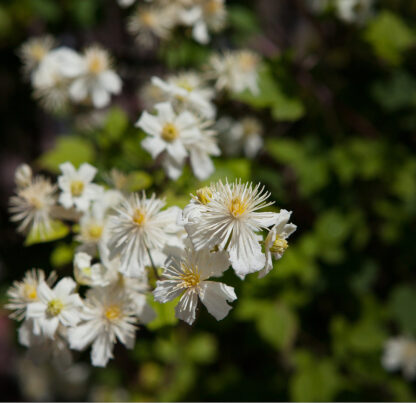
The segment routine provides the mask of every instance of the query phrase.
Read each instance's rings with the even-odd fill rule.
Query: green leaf
[[[130,192],[135,192],[149,188],[152,184],[153,180],[151,176],[147,173],[143,171],[132,171],[127,177],[126,189]]]
[[[61,244],[57,245],[57,246],[52,252],[50,258],[51,264],[55,267],[61,267],[66,265],[72,262],[74,251],[73,247],[67,244]]]
[[[149,301],[148,301],[155,311],[157,316],[153,321],[146,325],[148,329],[154,331],[158,329],[162,328],[166,326],[172,326],[176,324],[178,320],[175,316],[175,311],[174,309],[178,302],[178,299],[165,303],[156,302],[153,298],[149,298]]]
[[[53,149],[43,154],[38,160],[39,165],[43,168],[55,173],[60,173],[59,165],[67,161],[72,163],[76,167],[85,162],[93,163],[94,157],[94,150],[90,142],[82,138],[74,136],[70,136],[66,137],[59,137]]]
[[[278,82],[274,77],[270,69],[265,66],[260,70],[258,82],[259,88],[259,94],[254,94],[247,90],[241,93],[232,94],[233,98],[239,101],[258,109],[270,107],[272,115],[276,120],[289,121],[297,120],[302,117],[304,113],[304,109],[303,105],[299,99],[285,93]]]
[[[39,228],[32,227],[25,241],[25,246],[29,246],[34,244],[48,242],[63,238],[69,233],[69,228],[64,224],[60,221],[56,220],[50,222],[50,229],[43,228],[45,227]]]
[[[273,304],[258,313],[259,315],[257,322],[257,328],[260,335],[275,348],[279,350],[282,349],[288,349],[293,345],[297,332],[298,327],[297,318],[289,308],[282,304],[277,305]]]
[[[297,353],[295,359],[297,366],[297,370],[292,378],[290,382],[290,392],[291,400],[296,401],[333,401],[342,384],[342,379],[333,363],[329,359],[323,358],[314,358],[309,352],[303,351]]]
[[[193,337],[187,345],[185,350],[188,357],[193,361],[197,363],[206,364],[213,362],[215,360],[217,353],[217,343],[215,337],[207,333],[202,333]]]
[[[105,133],[111,141],[116,141],[120,139],[123,134],[126,130],[129,124],[128,116],[126,114],[122,109],[117,107],[113,107],[109,112],[106,118],[104,129]]]
[[[391,313],[400,326],[402,333],[416,334],[416,316],[413,314],[416,310],[416,289],[410,286],[406,285],[402,285],[395,288],[392,294],[389,299],[389,306]]]
[[[381,58],[394,65],[400,64],[402,60],[404,52],[415,43],[416,37],[414,31],[409,28],[400,17],[388,11],[381,11],[373,21],[371,21],[365,33],[365,37],[372,47],[375,53]]]

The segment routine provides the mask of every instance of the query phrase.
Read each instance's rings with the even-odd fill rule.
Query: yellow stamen
[[[82,269],[82,273],[87,276],[90,277],[92,273],[92,268],[90,267],[86,267]]]
[[[200,203],[204,204],[204,205],[208,204],[211,200],[212,196],[212,192],[210,188],[208,187],[205,187],[198,189],[196,192],[197,197]]]
[[[37,299],[37,291],[35,286],[31,284],[25,284],[24,287],[24,294],[25,298],[30,299],[28,300],[33,300]]]
[[[144,26],[150,27],[154,26],[156,21],[155,16],[154,14],[148,11],[142,11],[139,16],[140,20]]]
[[[222,7],[222,5],[219,1],[215,0],[210,0],[204,5],[204,9],[206,13],[210,15],[214,15],[218,13]]]
[[[146,217],[144,212],[140,208],[136,208],[133,214],[133,222],[138,226],[140,226],[144,224],[145,220]]]
[[[57,316],[61,312],[64,307],[64,305],[62,301],[58,299],[54,299],[50,301],[49,301],[47,306],[47,310],[46,311],[48,315],[53,316]]]
[[[182,263],[181,268],[182,266],[183,272],[180,276],[182,281],[181,287],[185,288],[192,288],[198,286],[200,282],[200,276],[199,272],[198,267],[191,268]]]
[[[231,201],[229,208],[230,213],[235,217],[239,217],[240,216],[246,211],[247,207],[247,203],[244,201],[243,201],[238,197],[234,197]]]
[[[98,55],[91,55],[88,65],[89,72],[93,74],[98,74],[105,70],[105,63],[103,59],[100,55],[96,54]]]
[[[288,242],[284,239],[278,236],[277,236],[275,241],[270,249],[271,253],[283,254],[288,247],[289,247]]]
[[[45,48],[42,45],[38,44],[34,44],[32,48],[31,49],[31,54],[33,58],[36,62],[40,62],[43,59],[47,52]]]
[[[172,123],[168,123],[163,126],[161,137],[166,141],[171,142],[175,140],[179,135],[179,132],[177,128]]]
[[[73,180],[75,181],[72,181],[70,186],[71,194],[75,197],[79,197],[82,193],[84,189],[84,184],[82,181],[78,180]]]
[[[102,234],[103,230],[103,226],[95,224],[88,226],[88,233],[89,237],[96,240],[100,238]]]
[[[104,314],[107,320],[112,321],[120,317],[121,313],[120,307],[116,305],[112,305],[108,307],[107,307]]]

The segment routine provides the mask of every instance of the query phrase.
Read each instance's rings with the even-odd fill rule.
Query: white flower
[[[338,0],[335,2],[336,7],[336,11],[339,18],[344,21],[350,23],[354,22],[361,23],[368,19],[371,14],[374,0]]]
[[[265,267],[259,274],[259,278],[261,278],[268,274],[273,269],[272,256],[277,260],[281,258],[288,247],[287,239],[297,228],[297,226],[288,222],[292,213],[284,209],[282,209],[276,218],[276,222],[265,239],[265,246],[266,262]]]
[[[19,52],[19,56],[21,57],[24,67],[25,74],[29,74],[36,70],[36,69],[40,64],[46,56],[52,49],[54,45],[54,37],[47,35],[45,36],[32,38],[27,41],[20,47]]]
[[[200,136],[200,131],[198,127],[198,120],[194,115],[187,111],[181,113],[176,115],[170,103],[160,103],[155,106],[158,113],[157,117],[144,111],[136,125],[145,131],[149,136],[142,141],[142,146],[151,154],[154,159],[164,152],[164,158],[163,163],[168,175],[171,179],[177,179],[181,174],[183,165],[188,154],[184,144]]]
[[[51,359],[56,369],[66,369],[72,362],[72,355],[69,349],[66,337],[66,328],[62,326],[58,327],[57,331],[53,339],[50,338],[38,332],[36,328],[36,322],[32,319],[26,319],[18,329],[18,339],[20,344],[29,348],[28,355],[32,361],[39,365],[40,363],[49,362]]]
[[[38,269],[33,269],[26,272],[22,281],[15,281],[7,292],[10,301],[5,307],[7,309],[15,311],[9,316],[18,320],[22,320],[26,315],[26,309],[29,304],[38,300],[38,288],[39,284],[45,281],[51,286],[57,277],[53,271],[47,280],[45,280],[45,271]]]
[[[57,329],[59,324],[69,327],[76,325],[80,321],[79,311],[82,306],[82,301],[77,293],[74,292],[76,284],[71,278],[65,277],[58,282],[52,290],[45,282],[40,283],[37,289],[38,295],[38,301],[30,303],[27,308],[27,318],[32,318],[40,327],[42,334],[48,337],[53,338]]]
[[[141,277],[145,272],[145,266],[149,264],[149,251],[153,254],[154,250],[162,250],[164,246],[174,238],[180,229],[176,223],[180,212],[179,208],[175,207],[171,207],[164,211],[160,211],[166,203],[153,195],[148,199],[143,192],[141,197],[137,194],[132,195],[127,199],[123,200],[119,206],[115,208],[116,214],[110,217],[109,221],[110,231],[110,239],[108,243],[110,254],[109,258],[112,259],[119,255],[120,259],[120,266],[119,271],[123,274],[130,277]]]
[[[219,31],[225,26],[226,12],[224,5],[224,0],[202,0],[191,6],[193,7],[182,9],[179,13],[179,18],[184,25],[191,26],[193,27],[192,34],[194,39],[201,44],[207,44],[210,38],[208,30]]]
[[[59,197],[59,201],[64,207],[68,209],[75,206],[78,211],[85,212],[89,207],[91,201],[97,199],[101,194],[103,190],[101,186],[91,183],[95,176],[98,169],[87,163],[83,163],[77,171],[69,161],[60,165],[60,168],[63,174],[58,177],[58,185],[62,192]]]
[[[193,208],[185,212],[185,227],[195,249],[198,250],[217,247],[221,250],[228,250],[232,266],[238,276],[242,278],[247,274],[258,271],[264,268],[266,259],[258,239],[258,232],[274,224],[277,214],[272,212],[257,212],[273,203],[266,201],[270,194],[263,191],[259,184],[253,188],[252,184],[243,184],[237,181],[231,184],[219,182],[211,185],[204,202],[199,203],[198,208]]]
[[[386,370],[393,371],[401,369],[406,379],[411,380],[415,379],[416,375],[416,342],[413,338],[400,337],[389,339],[385,345],[384,354],[382,358],[382,364]]]
[[[107,270],[103,265],[99,263],[91,264],[92,257],[86,253],[82,252],[75,253],[74,262],[74,276],[77,282],[82,285],[87,285],[92,287],[99,286],[107,286],[110,282]]]
[[[16,186],[19,188],[23,188],[27,187],[31,184],[32,180],[32,170],[30,166],[26,164],[22,164],[17,167],[17,168],[15,172],[15,178],[14,176]]]
[[[79,76],[71,84],[69,91],[69,95],[75,102],[79,102],[91,100],[95,108],[102,108],[106,106],[110,103],[110,94],[120,94],[122,84],[121,79],[111,67],[110,57],[107,51],[97,46],[88,47],[84,52],[84,56],[79,65]]]
[[[134,5],[135,0],[118,0],[118,4],[122,7],[128,7],[132,5],[133,3]]]
[[[46,238],[53,230],[54,222],[51,217],[52,210],[56,203],[56,186],[51,184],[50,180],[40,176],[36,176],[28,186],[18,189],[16,196],[11,197],[10,202],[10,212],[13,214],[11,220],[15,222],[19,222],[18,231],[23,233],[34,232],[41,240]]]
[[[224,140],[227,151],[231,154],[238,152],[242,148],[247,158],[254,158],[263,146],[262,132],[263,130],[261,124],[257,119],[250,117],[247,117],[235,122],[231,127],[227,133],[224,133]]]
[[[189,152],[191,165],[194,175],[200,180],[205,180],[214,172],[215,168],[210,156],[217,156],[221,154],[221,152],[217,144],[216,131],[212,130],[206,129],[211,123],[211,122],[200,123],[200,136],[187,140],[186,147]]]
[[[164,81],[157,77],[152,77],[152,84],[162,90],[168,97],[170,102],[174,102],[182,108],[187,108],[208,119],[214,118],[216,111],[212,101],[215,94],[214,90],[205,86],[201,76],[194,72],[188,72],[177,75],[168,77],[166,81]]]
[[[72,78],[76,77],[79,73],[79,65],[82,61],[81,57],[78,53],[71,49],[66,47],[60,47],[48,53],[43,59],[39,66],[34,73],[32,78],[32,82],[34,89],[34,94],[42,103],[45,108],[53,111],[65,109],[69,101],[69,87]]]
[[[112,351],[117,339],[128,348],[133,348],[135,339],[135,324],[137,320],[131,301],[128,295],[113,287],[92,288],[88,291],[82,316],[84,321],[75,328],[69,329],[69,340],[71,348],[77,350],[83,350],[92,343],[91,359],[93,366],[105,367],[109,359],[113,357]]]
[[[210,58],[210,66],[211,70],[210,74],[216,81],[216,89],[221,90],[226,89],[233,92],[238,93],[242,92],[247,89],[251,91],[254,94],[258,94],[259,90],[258,85],[259,56],[251,51],[247,50],[239,50],[241,51],[228,52],[223,55],[215,55]]]
[[[205,305],[209,313],[219,320],[223,319],[227,315],[231,308],[226,301],[233,301],[237,298],[233,288],[220,282],[208,281],[206,280],[213,276],[220,276],[229,266],[228,258],[226,252],[210,252],[208,248],[197,252],[187,249],[182,260],[171,265],[165,268],[162,280],[157,281],[157,286],[154,292],[155,300],[160,302],[165,303],[174,299],[181,295],[180,301],[175,309],[176,317],[187,322],[190,325],[195,321],[198,298]]]
[[[128,31],[135,36],[137,42],[142,46],[147,47],[151,47],[155,45],[158,39],[162,39],[166,40],[170,35],[172,29],[176,23],[176,4],[167,5],[160,6],[152,5],[139,5],[129,19],[127,25]]]

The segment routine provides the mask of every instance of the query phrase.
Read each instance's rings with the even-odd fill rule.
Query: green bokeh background
[[[175,321],[171,305],[157,306],[159,319],[138,332],[136,347],[131,353],[118,345],[107,369],[92,369],[86,390],[77,399],[168,401],[416,401],[415,383],[404,380],[400,373],[387,373],[380,364],[384,343],[390,337],[398,335],[416,336],[416,3],[408,0],[382,0],[375,2],[375,13],[363,24],[348,24],[339,20],[330,9],[321,15],[312,14],[305,0],[228,1],[229,23],[226,30],[215,37],[208,48],[194,43],[185,30],[178,30],[171,42],[151,51],[138,48],[125,30],[125,19],[130,11],[121,9],[114,0],[3,0],[0,4],[0,153],[1,185],[0,277],[1,303],[10,284],[31,267],[57,270],[60,275],[71,273],[71,258],[75,247],[70,238],[25,247],[8,219],[7,204],[13,189],[13,172],[18,163],[29,162],[36,170],[57,174],[57,165],[67,159],[75,164],[88,161],[105,173],[114,167],[131,174],[131,190],[154,190],[171,204],[187,205],[189,193],[202,186],[187,169],[177,182],[168,181],[160,169],[155,169],[148,154],[139,147],[144,135],[132,126],[143,110],[136,90],[152,76],[189,68],[202,68],[212,49],[251,47],[264,57],[258,97],[246,93],[218,100],[219,113],[239,118],[253,114],[264,124],[265,148],[256,159],[217,158],[213,180],[226,177],[264,183],[279,207],[293,210],[292,219],[299,229],[291,238],[290,247],[268,276],[260,280],[255,273],[242,282],[229,271],[224,281],[236,288],[238,299],[228,317],[218,323],[202,309],[193,328]],[[70,116],[54,117],[43,111],[31,97],[30,84],[23,82],[16,50],[28,37],[52,32],[60,43],[79,49],[97,41],[110,49],[125,84],[123,94],[115,99],[102,128],[95,130],[78,130]],[[17,345],[15,323],[7,319],[7,311],[0,310],[0,384],[3,400],[35,399],[21,386],[18,363],[25,350]],[[49,390],[52,400],[70,400],[68,390]],[[88,362],[88,353],[76,354],[76,361]]]

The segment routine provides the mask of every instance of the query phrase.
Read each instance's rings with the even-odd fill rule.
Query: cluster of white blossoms
[[[67,109],[72,104],[79,104],[96,108],[103,108],[109,104],[111,96],[120,93],[122,85],[121,79],[113,69],[111,58],[108,52],[98,45],[90,46],[81,53],[65,46],[55,47],[55,40],[49,36],[37,38],[33,38],[24,43],[20,49],[20,56],[23,62],[25,74],[29,77],[34,90],[34,95],[43,105],[47,109],[53,111],[59,111]]]
[[[28,271],[22,281],[16,281],[8,291],[9,301],[7,308],[13,311],[11,316],[22,323],[19,329],[20,343],[58,362],[71,362],[71,350],[84,350],[91,345],[91,361],[94,366],[105,366],[113,356],[114,344],[118,341],[130,349],[134,346],[137,327],[155,319],[155,312],[148,303],[150,297],[161,304],[177,299],[176,317],[192,325],[196,318],[199,300],[217,320],[223,319],[231,309],[229,303],[237,299],[234,288],[216,280],[231,267],[242,280],[249,273],[259,272],[259,278],[267,275],[273,267],[272,259],[280,259],[288,247],[288,238],[297,228],[289,222],[291,213],[283,209],[279,212],[265,211],[272,203],[263,187],[237,181],[230,183],[220,181],[198,190],[183,210],[175,206],[165,208],[165,201],[145,192],[129,194],[94,183],[97,170],[86,162],[77,169],[68,162],[61,165],[62,174],[57,178],[57,186],[42,176],[34,176],[27,165],[20,166],[15,175],[17,195],[11,199],[12,220],[20,223],[18,229],[22,232],[35,233],[39,240],[47,240],[56,220],[63,226],[71,226],[77,246],[74,252],[72,274],[57,280],[54,272],[48,277],[39,269]],[[168,108],[168,104],[158,105],[159,111]]]
[[[394,371],[401,370],[404,376],[408,380],[414,380],[416,376],[416,342],[413,338],[407,337],[396,337],[388,340],[385,345],[384,354],[382,358],[382,364],[387,371]]]
[[[148,135],[142,142],[142,147],[150,153],[153,159],[160,159],[169,178],[175,180],[181,175],[185,162],[189,158],[193,172],[198,179],[203,180],[209,177],[214,171],[214,166],[210,157],[220,155],[220,150],[217,144],[217,131],[213,127],[216,116],[216,107],[213,101],[218,91],[225,90],[238,93],[247,90],[254,93],[258,93],[258,80],[259,58],[256,54],[247,50],[213,55],[207,72],[203,74],[195,71],[189,71],[167,77],[163,80],[158,77],[153,77],[151,81],[142,91],[142,97],[147,108],[155,113],[144,111],[135,125],[140,128]],[[237,144],[247,143],[242,148],[249,157],[254,157],[262,146],[263,143],[260,136],[261,128],[256,119],[242,119],[240,128],[236,126],[226,135],[230,143]]]
[[[170,38],[175,28],[181,26],[191,28],[192,36],[196,41],[202,44],[207,44],[210,39],[210,32],[219,32],[224,28],[226,21],[226,12],[224,0],[152,0],[138,5],[129,18],[127,26],[130,33],[136,37],[138,43],[142,46],[151,47],[159,40],[166,40]],[[127,7],[135,3],[135,0],[119,0],[119,4],[123,7]]]

